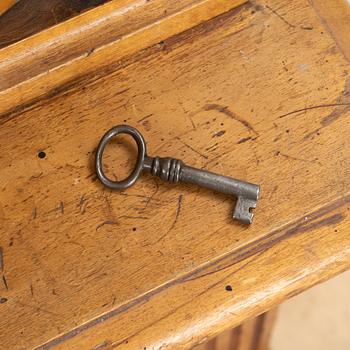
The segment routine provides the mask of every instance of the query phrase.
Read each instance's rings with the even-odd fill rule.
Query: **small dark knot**
[[[163,158],[155,157],[153,160],[152,164],[151,173],[158,176],[164,180],[169,182],[174,183],[178,182],[180,174],[183,164],[184,163],[180,160],[172,158]]]

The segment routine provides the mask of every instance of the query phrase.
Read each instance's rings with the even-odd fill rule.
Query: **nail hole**
[[[46,157],[46,153],[43,151],[39,151],[38,153],[38,157],[41,159],[45,158]]]
[[[137,230],[135,226],[132,230],[135,231]]]
[[[226,291],[232,291],[233,289],[231,285],[227,285],[225,288]]]

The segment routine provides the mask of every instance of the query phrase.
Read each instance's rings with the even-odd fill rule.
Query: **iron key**
[[[106,186],[113,189],[125,189],[134,184],[142,172],[148,172],[162,179],[171,183],[183,182],[197,185],[220,192],[238,197],[232,217],[246,224],[252,223],[253,215],[249,209],[256,207],[260,187],[257,185],[210,172],[185,165],[182,161],[174,158],[148,157],[146,150],[146,143],[141,133],[136,129],[127,125],[120,125],[114,127],[105,133],[98,146],[96,154],[96,170],[99,180]],[[102,161],[103,153],[106,146],[109,141],[119,134],[128,134],[132,136],[137,143],[138,151],[137,162],[133,171],[125,180],[119,181],[113,181],[107,178],[103,170]]]

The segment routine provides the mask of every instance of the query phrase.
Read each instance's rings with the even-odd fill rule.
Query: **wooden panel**
[[[118,67],[122,58],[158,43],[162,46],[162,42],[165,38],[179,33],[242,4],[246,0],[186,0],[178,1],[175,6],[168,6],[169,2],[160,0],[154,2],[156,6],[144,7],[148,0],[134,1],[125,0],[111,3],[99,9],[82,17],[71,23],[61,25],[48,31],[0,51],[0,113],[8,114],[28,107],[40,99],[63,90],[67,90],[79,80],[82,84],[87,78],[96,79],[101,75]],[[126,24],[132,14],[137,14],[135,24],[132,19],[130,27]],[[161,7],[161,16],[157,20],[159,10],[153,11],[154,7]],[[109,32],[111,22],[117,31]],[[66,49],[61,54],[62,40]],[[110,43],[106,42],[107,38],[115,40]],[[90,47],[93,42],[98,46]],[[100,38],[95,41],[96,35]]]
[[[91,53],[6,88],[1,94],[0,162],[1,196],[0,203],[2,266],[0,317],[0,348],[112,349],[188,348],[269,309],[284,299],[350,267],[349,210],[350,167],[349,120],[349,63],[321,22],[313,7],[306,1],[271,0],[266,3],[248,4],[224,13],[238,3],[226,2],[213,14],[221,15],[210,19],[210,12],[218,3],[201,1],[178,11],[174,15],[137,30],[122,40],[112,42]],[[149,153],[181,157],[186,163],[262,184],[262,193],[253,226],[242,226],[229,218],[234,204],[230,198],[191,186],[183,185],[172,186],[145,175],[133,188],[123,192],[108,191],[96,181],[93,168],[94,150],[103,132],[119,122],[139,127],[147,140]],[[119,143],[110,146],[107,159],[111,173],[128,166],[131,154],[118,161]],[[0,53],[11,59],[9,47]],[[45,157],[38,157],[40,151],[45,152]],[[303,29],[306,24],[314,29]]]
[[[0,4],[0,16],[5,12],[14,5],[17,1],[15,0],[2,0]],[[2,41],[3,40],[0,40],[0,44]],[[1,17],[0,17],[0,21],[1,21]],[[1,48],[1,43],[0,46]]]
[[[106,0],[20,0],[18,4],[0,18],[0,48],[7,46],[51,26],[61,22],[93,7],[106,2]],[[0,9],[0,14],[10,6],[14,5],[19,0],[1,0]]]
[[[336,1],[330,0],[310,0],[310,2],[314,8],[320,20],[324,25],[325,30],[332,36],[339,49],[350,62],[350,44],[349,46],[350,30],[349,22],[350,14],[350,5],[349,1],[345,0],[340,0]]]

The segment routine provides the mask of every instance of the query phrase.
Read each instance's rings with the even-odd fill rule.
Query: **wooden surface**
[[[1,222],[0,349],[187,349],[271,308],[287,298],[348,268],[350,264],[349,210],[350,160],[349,122],[350,112],[349,62],[341,41],[330,32],[315,4],[304,1],[273,0],[240,5],[241,1],[188,1],[171,13],[146,23],[117,39],[110,38],[88,54],[75,56],[79,48],[72,49],[73,59],[65,53],[61,58],[49,57],[58,65],[42,72],[44,35],[50,43],[58,42],[64,48],[70,37],[54,37],[64,29],[65,23],[1,50],[0,133],[0,218]],[[110,127],[125,122],[138,128],[147,140],[149,155],[167,155],[182,158],[186,163],[260,184],[262,189],[253,226],[246,227],[231,220],[233,199],[193,186],[165,184],[147,175],[125,192],[109,191],[96,181],[93,165],[94,150],[102,134]],[[133,150],[116,143],[108,148],[109,174],[122,177],[130,166]],[[120,3],[113,1],[89,12],[91,16],[109,6],[119,7]],[[80,38],[85,38],[91,28],[83,28]],[[28,44],[34,64],[29,66]]]
[[[0,17],[0,48],[7,46],[18,41],[56,24],[73,17],[83,12],[107,1],[108,0],[22,0],[18,1],[14,0],[1,0],[0,9],[0,14],[18,2],[12,9]]]
[[[277,313],[277,309],[273,309],[262,314],[257,317],[250,319],[237,327],[226,331],[214,338],[202,344],[195,346],[192,350],[269,350],[269,342],[273,329]]]
[[[17,1],[15,0],[2,0],[0,4],[0,16],[13,6]]]

